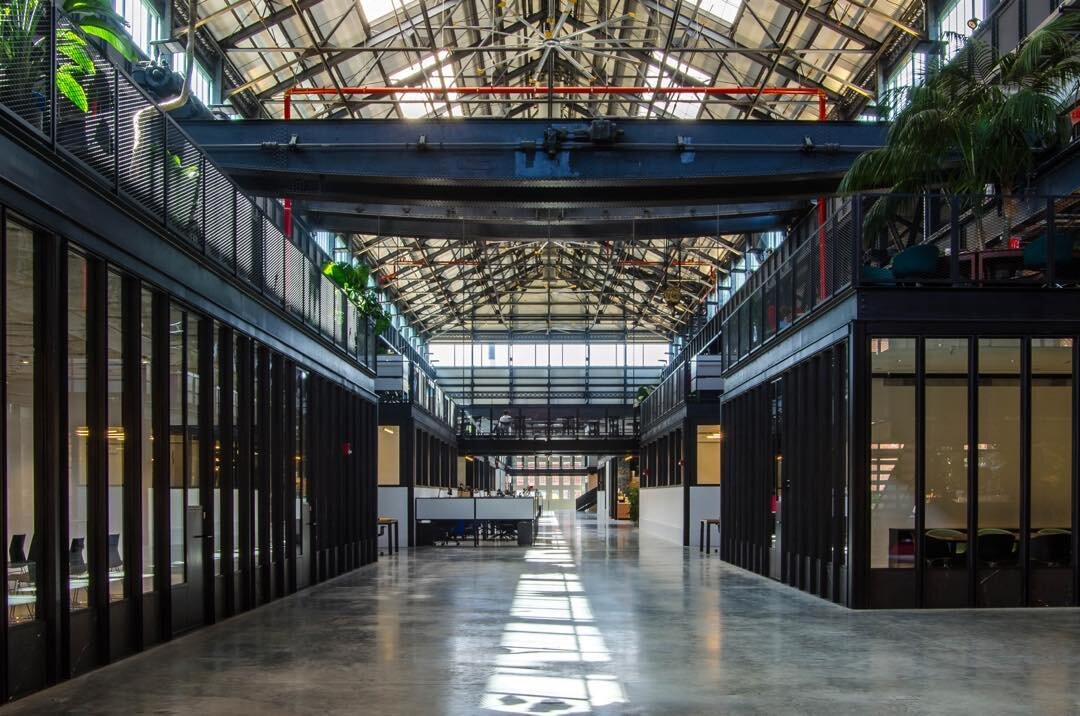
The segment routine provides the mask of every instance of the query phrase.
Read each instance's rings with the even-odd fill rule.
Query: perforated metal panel
[[[258,282],[256,256],[257,258],[256,239],[261,232],[257,229],[261,224],[261,216],[257,214],[255,207],[251,200],[242,194],[236,193],[236,266],[237,274],[245,280],[254,284]]]
[[[70,72],[84,96],[87,107],[85,111],[62,93],[58,95],[56,136],[58,145],[70,152],[100,176],[105,183],[112,185],[116,172],[116,132],[114,112],[116,83],[116,73],[111,64],[101,58],[89,48],[80,48],[82,58],[89,61],[92,72],[82,69],[68,56],[58,52],[56,65],[58,76]],[[70,32],[70,22],[61,18],[57,27],[63,32]]]
[[[0,73],[0,103],[33,130],[47,137],[51,131],[50,98],[51,94],[46,86],[49,60],[46,43],[19,43],[13,42],[8,44],[8,51],[13,55],[4,58],[5,69]],[[37,19],[27,18],[28,36],[46,37],[49,31],[48,18],[51,7],[50,3],[42,1],[38,7]]]
[[[279,302],[283,302],[284,292],[284,249],[285,239],[281,231],[271,223],[269,219],[264,217],[262,222],[263,230],[263,286],[266,293],[272,296]]]
[[[153,107],[139,91],[125,80],[118,85],[118,119],[119,184],[120,190],[158,218],[162,217],[164,209],[164,141],[165,121],[161,113]]]
[[[306,269],[304,264],[305,258],[300,250],[288,240],[285,245],[286,251],[285,294],[287,308],[289,312],[302,318],[304,314],[304,284]]]
[[[333,337],[334,327],[335,298],[333,284],[324,277],[320,276],[319,287],[320,300],[319,303],[319,329],[322,334],[328,337]]]
[[[207,255],[231,269],[235,266],[235,190],[229,181],[212,163],[205,162],[205,238]]]
[[[166,130],[166,154],[165,158],[166,196],[169,226],[194,245],[200,245],[202,238],[202,211],[204,168],[203,157],[192,142],[170,124]]]

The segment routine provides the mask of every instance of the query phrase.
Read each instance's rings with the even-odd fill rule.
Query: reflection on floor
[[[554,516],[541,517],[535,548],[527,549],[524,559],[531,569],[519,577],[510,612],[511,621],[504,630],[499,652],[495,657],[495,672],[489,680],[481,707],[492,711],[511,713],[588,713],[599,707],[625,703],[626,699],[616,676],[605,670],[612,660],[600,631],[596,625],[570,549]]]
[[[1080,712],[1080,610],[852,612],[671,544],[639,540],[632,526],[564,512],[544,521],[535,547],[429,548],[380,560],[376,565],[2,708],[0,715],[34,713],[326,714],[331,713],[416,714],[582,713],[613,714],[918,714],[1052,714]]]

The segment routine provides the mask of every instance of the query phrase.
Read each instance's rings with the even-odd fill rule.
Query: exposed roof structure
[[[381,238],[357,238],[358,253],[375,267],[379,283],[405,310],[413,324],[433,340],[463,332],[511,332],[515,335],[623,332],[639,336],[669,337],[694,314],[731,257],[742,252],[723,237],[680,240],[594,241],[529,241],[499,242]]]
[[[897,42],[917,36],[923,3],[884,0],[561,0],[207,0],[199,4],[199,27],[204,30],[202,47],[227,57],[224,94],[260,108],[268,116],[281,116],[284,91],[292,87],[403,86],[446,88],[469,86],[595,85],[661,88],[672,86],[806,87],[825,90],[834,116],[848,116],[875,93],[875,67]],[[592,95],[557,98],[553,105],[556,116],[664,116],[690,118],[817,117],[812,97],[766,97],[757,92],[709,99],[644,92],[627,96]],[[544,116],[546,101],[524,97],[471,98],[408,96],[382,97],[331,95],[298,103],[296,116],[416,117],[421,116]]]
[[[250,116],[282,117],[288,89],[323,88],[327,94],[292,97],[292,118],[532,117],[536,118],[819,119],[818,96],[765,94],[764,88],[799,88],[822,92],[831,118],[853,118],[876,93],[877,65],[919,34],[923,2],[901,0],[485,0],[204,0],[198,7],[201,49],[225,57],[223,94]],[[464,332],[603,332],[670,337],[687,328],[717,277],[730,269],[747,237],[738,234],[603,241],[573,238],[501,240],[400,235],[382,230],[376,235],[352,234],[354,254],[373,265],[387,294],[428,340]],[[628,94],[483,95],[347,94],[340,89],[362,87],[553,87],[564,86],[643,88]],[[717,96],[665,95],[657,90],[674,87],[729,87],[739,91]]]

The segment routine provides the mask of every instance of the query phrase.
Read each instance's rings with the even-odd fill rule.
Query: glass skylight
[[[704,94],[657,95],[653,93],[643,93],[642,98],[647,102],[655,99],[657,106],[678,118],[687,119],[695,119],[699,114],[704,98]],[[663,88],[676,86],[667,72],[662,73],[659,67],[654,65],[649,65],[646,74],[646,84]],[[649,109],[648,105],[642,105],[638,111],[638,115],[644,117],[648,115]]]
[[[402,3],[391,0],[361,0],[360,4],[365,18],[369,24],[380,20],[393,13],[395,7],[400,7]]]
[[[698,5],[701,10],[710,14],[729,24],[735,23],[734,22],[742,3],[741,0],[699,0]]]

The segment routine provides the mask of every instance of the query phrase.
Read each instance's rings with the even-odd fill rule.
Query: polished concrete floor
[[[393,558],[2,708],[2,713],[309,714],[344,713],[396,714],[575,713],[650,714],[914,714],[1080,714],[1080,611],[852,612],[672,545],[638,541],[636,529],[567,514],[544,518],[535,547],[431,548]]]

